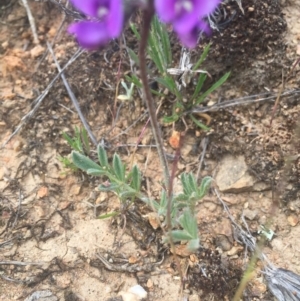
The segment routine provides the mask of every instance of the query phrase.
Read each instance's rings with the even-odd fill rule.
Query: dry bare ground
[[[237,242],[232,225],[222,205],[212,189],[197,207],[197,218],[202,247],[197,254],[185,254],[184,245],[179,245],[177,251],[187,280],[184,291],[180,292],[180,279],[170,251],[161,241],[162,232],[149,223],[150,209],[138,202],[127,212],[114,219],[100,220],[99,215],[119,209],[119,202],[114,195],[96,190],[102,179],[89,177],[83,173],[66,170],[57,157],[70,155],[71,150],[62,136],[62,131],[73,135],[75,126],[82,127],[62,82],[58,79],[33,115],[0,151],[0,299],[5,301],[16,300],[108,300],[138,300],[127,291],[135,284],[140,284],[148,293],[146,300],[166,301],[183,300],[231,300],[249,260],[245,246]],[[214,177],[222,198],[238,224],[243,225],[242,214],[253,236],[271,218],[270,228],[277,234],[262,250],[274,265],[300,274],[299,234],[300,184],[299,64],[291,68],[300,55],[300,1],[261,1],[243,0],[245,15],[241,13],[235,3],[230,2],[226,8],[228,14],[238,14],[226,28],[210,37],[212,51],[204,65],[214,81],[230,69],[232,76],[222,89],[211,95],[208,101],[214,103],[250,96],[252,104],[240,105],[245,99],[236,101],[237,105],[208,113],[212,130],[208,133],[201,132],[191,126],[185,135],[177,175],[185,171],[197,173],[201,161],[201,176],[210,175]],[[32,102],[42,93],[57,73],[57,68],[47,50],[46,41],[53,41],[53,49],[61,66],[65,65],[77,49],[76,43],[65,33],[66,25],[72,20],[72,16],[66,16],[54,3],[29,1],[36,24],[40,44],[34,45],[25,9],[19,2],[2,0],[0,10],[0,144],[5,143],[24,117],[37,104]],[[66,70],[65,75],[98,142],[102,137],[110,146],[108,152],[110,157],[117,151],[128,165],[135,163],[142,169],[144,192],[158,198],[161,190],[162,173],[155,149],[147,146],[153,144],[151,130],[148,126],[134,156],[134,146],[146,123],[145,108],[137,92],[133,101],[122,105],[115,101],[117,80],[130,70],[128,55],[116,40],[101,52],[84,53]],[[253,278],[244,294],[244,300],[274,300],[268,289],[261,270],[263,263],[258,261]],[[286,80],[284,90],[291,93],[281,97],[270,126],[274,103],[282,84],[282,74]],[[175,153],[168,143],[173,129],[169,126],[163,126],[166,150],[170,155]],[[171,105],[168,99],[163,99],[160,116],[170,113]],[[127,29],[126,34],[127,45],[136,50],[136,41]],[[174,58],[180,58],[180,46],[174,41]],[[192,54],[197,57],[207,41],[204,41]],[[45,292],[44,299],[34,299],[34,292]],[[271,101],[254,102],[253,100],[270,97]],[[175,178],[175,190],[180,190],[179,179]],[[178,124],[176,129],[183,132],[184,124]],[[203,152],[205,160],[199,160]]]

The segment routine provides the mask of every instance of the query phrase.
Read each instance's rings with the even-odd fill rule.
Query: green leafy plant
[[[87,131],[83,128],[81,128],[75,127],[75,133],[74,137],[69,136],[66,132],[63,132],[62,135],[72,149],[77,151],[81,153],[81,154],[85,154],[89,155],[90,153],[90,149],[88,135]],[[79,168],[77,168],[69,157],[70,156],[58,156],[58,160],[62,163],[65,168],[68,168],[74,171],[75,171]]]
[[[114,154],[111,165],[108,161],[107,153],[102,146],[98,146],[97,151],[99,164],[96,163],[88,157],[77,151],[72,151],[72,160],[75,166],[86,172],[90,175],[97,176],[102,176],[106,178],[106,181],[97,188],[102,191],[112,191],[117,195],[121,202],[122,206],[122,210],[126,210],[135,200],[136,198],[145,199],[141,194],[141,174],[136,165],[135,164],[129,172],[126,171],[126,167],[117,154]],[[101,217],[104,218],[119,214],[119,212],[114,212],[110,214]]]
[[[188,241],[188,248],[195,249],[199,247],[200,240],[198,234],[198,230],[195,215],[195,208],[196,204],[206,193],[211,181],[211,177],[204,177],[199,187],[194,175],[190,174],[182,174],[181,179],[183,189],[183,193],[174,196],[169,200],[165,190],[162,191],[160,201],[150,199],[141,192],[142,175],[137,166],[135,165],[127,172],[126,166],[121,160],[118,154],[114,154],[111,164],[109,162],[106,151],[102,146],[98,146],[97,151],[99,164],[95,162],[85,155],[77,151],[73,151],[71,156],[73,164],[78,168],[93,176],[99,176],[103,177],[103,182],[98,188],[102,191],[111,191],[117,195],[121,203],[122,207],[121,211],[124,212],[136,199],[140,199],[156,212],[158,217],[162,216],[165,221],[167,213],[168,202],[170,201],[171,209],[171,215],[172,229],[171,234],[172,238],[175,242],[180,241]],[[106,218],[118,215],[121,212],[114,212],[100,216],[100,218]],[[161,227],[166,228],[167,226],[163,220]]]
[[[171,68],[173,60],[169,36],[166,26],[159,21],[157,17],[153,17],[151,29],[148,41],[147,53],[156,67],[156,74],[151,70],[148,71],[152,78],[171,93],[175,98],[172,108],[172,114],[163,118],[164,123],[173,123],[178,121],[186,116],[192,120],[198,127],[204,130],[209,130],[209,128],[199,121],[193,114],[188,112],[205,101],[206,97],[217,89],[228,79],[230,72],[225,74],[210,87],[206,91],[202,91],[204,83],[207,80],[208,72],[198,69],[206,59],[211,45],[206,46],[202,54],[195,64],[190,63],[190,56],[187,52],[183,52],[180,68]],[[192,78],[196,76],[199,73],[193,93],[190,95],[186,89]],[[139,89],[143,86],[136,75],[126,76],[127,81],[134,83]],[[138,58],[132,49],[127,48],[130,58],[137,64],[139,64]],[[135,25],[131,23],[131,28],[137,38],[141,38]],[[159,91],[151,90],[153,94],[162,95]],[[181,84],[176,80],[175,76],[180,76]],[[188,101],[184,101],[184,95],[186,100]]]

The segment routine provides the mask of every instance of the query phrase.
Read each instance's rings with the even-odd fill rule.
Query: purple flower
[[[122,0],[71,0],[72,4],[79,10],[89,17],[89,20],[79,22],[71,24],[68,29],[68,32],[75,35],[80,45],[85,48],[90,49],[94,49],[107,43],[111,39],[118,37],[122,31],[124,19]]]
[[[198,35],[201,30],[207,33],[209,32],[209,27],[204,21],[200,20],[214,11],[221,0],[155,0],[155,8],[158,15],[161,21],[168,23],[172,23],[174,29],[178,35],[182,43],[186,46],[191,48],[196,46]]]

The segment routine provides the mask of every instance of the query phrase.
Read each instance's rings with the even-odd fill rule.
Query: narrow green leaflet
[[[203,102],[207,96],[217,89],[218,88],[227,80],[230,75],[230,72],[229,72],[224,75],[216,82],[205,92],[196,100],[195,104],[197,104],[197,105]]]
[[[107,152],[106,151],[102,146],[98,145],[97,150],[98,158],[100,165],[104,168],[108,168],[109,166],[107,155]]]
[[[192,114],[187,115],[189,116],[196,125],[200,128],[205,131],[209,131],[211,129],[205,125],[197,120]]]
[[[188,241],[194,238],[187,232],[183,230],[173,230],[172,232],[171,230],[171,235],[174,241],[174,242],[183,241]]]
[[[192,103],[193,101],[197,96],[201,90],[205,81],[207,77],[208,76],[204,73],[201,73],[199,76],[197,84],[191,100]]]
[[[101,215],[100,214],[99,219],[105,219],[110,218],[116,216],[120,214],[120,212],[116,211],[112,212],[107,214]]]
[[[73,163],[75,164],[75,166],[85,171],[86,171],[89,169],[94,169],[101,170],[101,167],[89,158],[83,155],[76,151],[72,151],[71,155]]]
[[[204,61],[206,58],[210,49],[211,44],[208,44],[203,51],[201,56],[200,58],[193,67],[193,69],[191,70],[196,71]]]
[[[196,220],[194,216],[189,209],[185,209],[182,215],[179,219],[179,222],[183,229],[189,234],[192,239],[197,239],[198,237],[198,228]]]
[[[88,169],[87,172],[90,175],[96,176],[100,176],[107,175],[107,171],[103,170],[102,168],[98,169],[90,168],[92,169]]]
[[[193,239],[188,242],[187,246],[188,250],[190,250],[192,252],[196,251],[200,246],[200,240],[198,237],[197,239]]]
[[[134,167],[133,166],[131,174],[132,180],[131,187],[138,192],[140,191],[141,187],[141,174],[137,166],[135,164]]]
[[[122,162],[119,156],[115,153],[113,157],[113,169],[117,178],[121,181],[124,182],[125,180],[125,166]]]
[[[197,197],[198,195],[199,199],[201,199],[206,195],[207,191],[209,188],[211,184],[212,180],[212,178],[208,176],[207,176],[203,178],[201,182],[200,186],[198,190]]]

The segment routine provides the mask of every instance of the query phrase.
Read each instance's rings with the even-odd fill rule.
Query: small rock
[[[51,291],[47,290],[43,290],[45,291],[37,291],[35,292],[24,300],[25,301],[57,301],[58,299],[57,297],[53,295]]]
[[[297,215],[293,214],[289,216],[288,216],[287,220],[290,226],[291,225],[293,227],[297,225],[299,221],[299,219]]]
[[[244,208],[243,214],[247,219],[252,221],[253,220],[256,218],[258,213],[257,210],[251,210],[247,208],[245,210]]]
[[[234,156],[228,155],[221,160],[220,165],[218,172],[216,176],[216,182],[221,192],[231,192],[236,193],[248,191],[251,191],[256,180],[248,172],[248,167],[243,156]]]
[[[121,297],[122,295],[122,300],[125,301],[139,301],[138,297],[134,294],[129,292],[125,292],[121,291],[119,294]]]
[[[81,191],[81,185],[77,184],[76,184],[72,186],[70,190],[70,195],[79,195]]]
[[[150,224],[154,230],[158,229],[160,226],[160,222],[158,214],[155,212],[151,212],[147,214],[148,220]]]
[[[143,287],[139,285],[135,285],[131,287],[128,291],[128,292],[133,294],[137,296],[139,301],[140,300],[143,299],[147,297],[147,293]]]
[[[146,285],[147,285],[148,288],[151,289],[153,288],[153,281],[149,278]]]
[[[237,254],[244,249],[243,248],[242,246],[233,246],[227,253],[228,256],[232,256]]]
[[[204,202],[203,204],[205,208],[209,210],[210,212],[214,212],[216,210],[217,206],[215,203],[211,202]]]
[[[35,58],[39,56],[44,53],[45,49],[46,48],[40,45],[38,45],[36,46],[32,49],[31,48],[30,54],[32,58]]]
[[[251,281],[251,288],[252,286],[251,290],[254,295],[259,296],[263,295],[266,291],[267,289],[266,285],[262,282],[258,280],[253,280],[255,281]]]
[[[232,247],[232,245],[229,240],[225,235],[217,235],[216,240],[216,246],[220,248],[224,251],[229,251]]]
[[[230,239],[232,239],[232,228],[230,220],[225,218],[222,218],[221,223],[218,224],[215,230],[215,233],[218,234],[224,235],[228,237]]]
[[[43,186],[38,190],[37,195],[37,197],[40,199],[46,197],[44,196],[48,196],[48,192],[49,192],[47,187]]]

